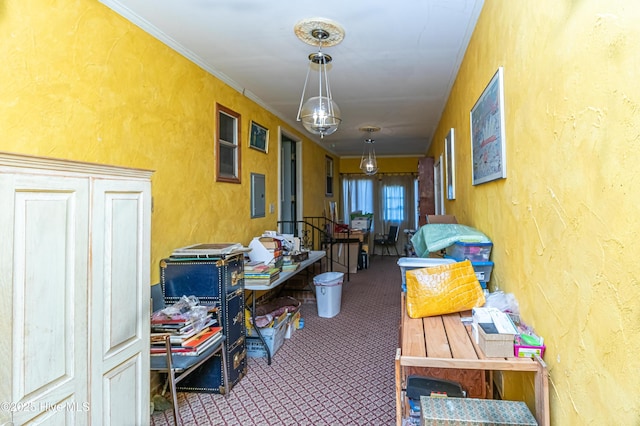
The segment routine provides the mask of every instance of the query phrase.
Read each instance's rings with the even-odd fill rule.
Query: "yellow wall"
[[[242,95],[224,84],[95,0],[58,1],[34,0],[5,0],[0,7],[0,67],[2,78],[0,88],[0,150],[12,152],[156,170],[152,181],[154,205],[152,220],[152,283],[158,280],[158,262],[174,248],[200,242],[235,241],[247,244],[251,238],[267,229],[276,229],[278,202],[277,188],[278,126],[303,139],[302,155],[305,215],[321,215],[324,207],[324,150]],[[241,114],[241,184],[216,183],[214,150],[215,108],[216,102]],[[266,174],[267,216],[262,219],[250,219],[250,172]],[[251,119],[270,129],[269,154],[249,149],[247,137]],[[271,202],[275,205],[276,213],[268,213]],[[335,171],[339,174],[339,164],[335,161]]]
[[[419,157],[376,157],[379,169],[379,173],[417,173],[417,169]],[[361,158],[340,158],[340,169],[341,173],[362,173],[359,167]]]
[[[487,0],[435,136],[430,156],[441,154],[445,135],[452,126],[456,130],[457,200],[446,203],[446,211],[457,216],[459,221],[482,230],[494,240],[492,286],[516,294],[524,319],[546,338],[547,352],[544,358],[550,369],[551,420],[553,425],[640,425],[640,357],[640,310],[636,250],[640,236],[640,225],[636,219],[640,200],[640,90],[638,75],[640,68],[640,4],[624,0],[538,1]],[[471,186],[469,111],[499,66],[503,66],[506,116],[507,179]],[[512,374],[507,381],[507,396],[517,398],[531,383],[518,383]]]

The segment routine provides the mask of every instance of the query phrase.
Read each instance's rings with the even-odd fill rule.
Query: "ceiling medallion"
[[[341,25],[332,20],[324,18],[308,18],[300,21],[294,26],[294,32],[299,39],[307,44],[314,46],[318,46],[318,37],[314,33],[314,31],[320,30],[327,34],[327,37],[322,39],[322,47],[331,47],[341,43],[345,36],[345,32]]]

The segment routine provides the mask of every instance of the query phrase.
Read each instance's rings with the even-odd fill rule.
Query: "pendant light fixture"
[[[341,115],[339,107],[333,100],[327,72],[327,66],[332,60],[331,56],[322,52],[322,47],[336,46],[344,39],[344,30],[336,23],[330,20],[322,18],[313,18],[300,21],[294,28],[297,37],[305,43],[318,47],[318,52],[308,55],[309,65],[300,101],[297,118],[310,133],[318,135],[322,138],[335,132],[341,121]],[[318,95],[311,97],[305,101],[305,97],[312,70],[317,76]]]
[[[364,145],[362,158],[361,159],[360,168],[364,174],[371,176],[376,174],[378,170],[377,160],[376,158],[374,146],[374,141],[371,137],[371,133],[381,130],[379,127],[368,126],[360,128],[360,130],[369,132],[369,138],[366,139]]]

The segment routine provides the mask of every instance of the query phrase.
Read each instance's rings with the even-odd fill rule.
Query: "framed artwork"
[[[451,200],[455,200],[455,157],[454,134],[454,128],[451,128],[447,135],[445,139],[445,153],[446,187],[447,199]]]
[[[263,152],[266,153],[268,152],[268,129],[260,125],[253,121],[251,121],[250,134],[250,147]]]
[[[475,185],[506,177],[506,153],[503,82],[503,69],[501,66],[494,75],[473,107],[470,114],[471,136],[472,184]]]
[[[333,197],[333,174],[334,176],[333,167],[333,160],[331,157],[325,156],[326,179],[326,189],[325,193],[327,197]]]

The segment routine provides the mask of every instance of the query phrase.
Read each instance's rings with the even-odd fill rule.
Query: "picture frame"
[[[506,177],[506,152],[503,79],[503,68],[499,67],[471,110],[470,117],[472,173],[472,184],[477,185]]]
[[[445,138],[445,161],[446,183],[446,191],[448,200],[455,200],[455,151],[454,130],[452,127]]]
[[[265,127],[251,120],[250,127],[250,138],[249,147],[268,154],[268,142],[269,130]]]

